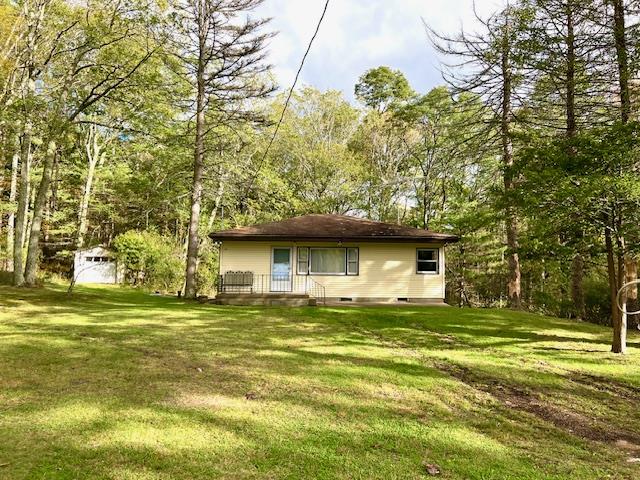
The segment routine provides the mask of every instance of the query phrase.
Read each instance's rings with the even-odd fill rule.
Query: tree
[[[533,21],[527,26],[530,37],[527,47],[527,64],[531,72],[531,87],[533,91],[529,103],[526,121],[539,132],[551,135],[563,134],[567,139],[571,139],[597,117],[603,104],[599,100],[603,83],[602,72],[599,66],[598,43],[601,39],[601,29],[594,17],[594,2],[578,2],[574,0],[530,0],[527,7],[536,13]],[[590,239],[570,222],[565,225],[567,243],[574,251],[571,263],[571,295],[575,317],[585,318],[585,303],[583,283],[585,272],[585,257]],[[573,155],[571,147],[567,154]]]
[[[521,105],[524,95],[522,91],[525,73],[522,52],[522,45],[527,39],[523,38],[525,26],[531,18],[530,10],[508,6],[500,12],[482,21],[483,31],[477,34],[469,34],[462,32],[457,36],[452,37],[443,35],[430,30],[434,46],[442,54],[462,59],[462,63],[456,66],[447,74],[447,79],[458,93],[474,93],[482,98],[491,115],[479,115],[479,121],[490,118],[487,127],[497,132],[496,136],[486,135],[496,141],[502,159],[504,200],[503,204],[509,276],[507,286],[509,302],[513,308],[519,308],[521,304],[521,270],[518,249],[518,217],[513,199],[516,187],[513,132],[517,109]]]
[[[369,70],[360,77],[355,87],[355,95],[357,99],[367,106],[380,112],[384,112],[390,108],[396,107],[409,99],[415,95],[404,75],[400,70],[393,70],[386,66],[381,66]]]
[[[409,148],[405,142],[404,136],[407,130],[407,126],[393,111],[381,112],[374,110],[369,110],[365,116],[350,143],[351,149],[359,155],[365,172],[362,188],[364,193],[361,208],[369,218],[381,221],[402,222],[408,212],[407,206],[408,199],[406,195],[408,170],[411,157]]]
[[[483,156],[485,149],[482,144],[486,140],[483,136],[484,129],[478,128],[477,115],[482,115],[482,104],[479,98],[464,93],[456,99],[446,87],[436,87],[426,94],[417,97],[401,110],[400,114],[408,128],[404,138],[410,154],[410,169],[408,178],[414,190],[413,195],[420,211],[416,224],[427,230],[439,216],[446,216],[446,210],[450,205],[448,199],[449,187],[456,183],[463,182],[463,177],[469,173],[467,168],[476,164]]]
[[[105,138],[100,132],[96,123],[88,123],[84,129],[84,149],[86,154],[87,164],[87,171],[78,210],[78,218],[75,243],[77,249],[84,247],[84,241],[87,229],[87,218],[89,206],[96,169],[104,162],[105,154],[105,147],[112,138]]]
[[[265,62],[264,45],[270,34],[260,32],[267,20],[239,17],[261,4],[262,0],[185,0],[177,2],[171,27],[174,49],[182,65],[181,77],[191,86],[191,103],[195,120],[193,151],[193,172],[186,266],[185,296],[193,299],[196,295],[196,278],[199,244],[199,231],[205,162],[208,151],[213,151],[213,146],[206,143],[222,127],[233,127],[236,123],[259,121],[260,117],[253,112],[247,102],[264,97],[273,91],[273,87],[260,77],[269,70]]]
[[[153,54],[153,44],[146,41],[147,17],[130,2],[92,2],[87,7],[71,5],[59,0],[36,0],[23,2],[23,16],[26,20],[17,39],[15,49],[18,60],[14,76],[19,87],[14,94],[21,114],[21,172],[18,193],[18,207],[15,224],[14,261],[14,284],[35,285],[40,252],[40,238],[54,166],[59,159],[61,142],[86,112],[130,84],[136,73]],[[34,198],[28,238],[26,234],[30,164],[34,153],[42,160],[41,177]],[[23,239],[27,242],[27,256],[24,271],[22,267]],[[41,125],[36,123],[36,118],[43,121]]]
[[[541,139],[526,150],[524,155],[526,168],[524,176],[526,180],[521,191],[524,201],[532,213],[544,211],[546,222],[560,230],[564,223],[580,221],[580,227],[587,235],[595,237],[599,234],[605,239],[601,251],[606,257],[607,272],[610,288],[610,301],[614,330],[613,353],[624,353],[626,332],[617,305],[617,289],[624,277],[624,256],[628,249],[625,239],[632,239],[637,251],[638,239],[637,224],[639,220],[640,194],[638,176],[634,169],[637,162],[638,152],[635,138],[640,132],[640,125],[635,122],[587,129],[570,140],[563,138]],[[569,148],[573,149],[572,155],[566,154]]]
[[[627,291],[622,294],[622,312],[618,306],[618,292],[623,286],[626,280],[635,280],[626,276],[630,272],[636,272],[637,279],[637,267],[629,256],[624,234],[624,224],[629,221],[621,206],[608,215],[609,224],[605,229],[605,237],[610,290],[611,294],[613,330],[612,353],[626,353],[627,307]],[[629,124],[632,111],[630,81],[629,50],[627,40],[627,34],[626,17],[631,13],[622,0],[613,0],[613,21],[610,26],[615,47],[615,62],[617,69],[618,94],[620,99],[619,105],[620,123],[623,127]],[[627,171],[634,172],[640,163],[636,160],[630,165],[619,164],[617,170],[624,176]],[[612,236],[616,231],[617,265],[614,259],[614,252]],[[630,293],[637,298],[637,287]],[[615,202],[613,206],[619,206],[620,202]]]

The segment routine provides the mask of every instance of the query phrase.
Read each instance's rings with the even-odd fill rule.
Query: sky
[[[401,70],[415,90],[423,93],[443,83],[440,71],[440,58],[430,45],[423,24],[423,20],[438,32],[454,33],[463,27],[472,31],[478,27],[473,10],[474,0],[330,0],[326,15],[306,61],[298,83],[314,86],[322,90],[331,89],[341,90],[349,100],[353,100],[353,90],[359,76],[369,69],[384,65]],[[269,58],[279,85],[284,89],[290,88],[297,69],[323,9],[325,0],[266,0],[255,13],[264,17],[271,17],[270,28],[279,32],[269,43]],[[504,2],[500,0],[475,0],[476,11],[484,18]]]

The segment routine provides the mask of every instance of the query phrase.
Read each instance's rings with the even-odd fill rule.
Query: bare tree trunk
[[[638,301],[638,286],[636,285],[632,286],[627,289],[627,300],[626,304],[629,312],[634,312],[640,310],[640,305]],[[625,283],[637,281],[638,277],[638,262],[634,259],[627,257],[626,260],[626,276]],[[635,328],[640,328],[640,315],[634,314],[636,315],[628,315],[628,322],[629,326],[633,326]]]
[[[575,102],[576,82],[575,78],[576,64],[575,42],[573,5],[571,0],[567,1],[566,16],[567,38],[566,36],[567,58],[566,93],[566,136],[570,139],[574,138],[577,132],[577,128],[575,108]]]
[[[571,293],[572,301],[576,318],[584,320],[586,316],[586,307],[583,283],[584,273],[584,260],[581,253],[576,253],[572,259],[571,268]]]
[[[465,306],[471,307],[471,303],[469,299],[467,291],[466,274],[467,267],[466,258],[466,252],[465,247],[463,242],[459,242],[460,267],[460,271],[458,283],[459,293],[459,300],[458,304],[461,308]]]
[[[428,200],[429,193],[429,189],[427,177],[423,171],[424,180],[423,178],[422,187],[422,228],[426,230],[428,229],[429,223]]]
[[[224,193],[225,187],[225,183],[227,178],[227,174],[222,174],[214,202],[214,206],[213,208],[207,224],[207,232],[211,232],[212,228],[217,216]]]
[[[76,240],[75,244],[78,249],[83,247],[84,239],[87,229],[87,220],[89,204],[91,196],[93,182],[96,169],[102,162],[104,158],[104,154],[98,138],[96,125],[89,125],[85,147],[88,163],[88,168],[78,212],[78,219]]]
[[[8,157],[8,139],[6,134],[7,133],[3,131],[2,126],[3,122],[0,119],[0,199],[4,198],[4,189],[6,184],[5,179],[6,169]],[[2,216],[0,216],[0,230],[2,227]],[[2,107],[0,107],[0,117],[2,113]]]
[[[84,246],[84,239],[87,229],[87,221],[89,202],[91,194],[93,179],[96,167],[95,163],[90,162],[88,166],[87,174],[79,207],[77,232],[75,245],[78,250]]]
[[[28,245],[27,258],[25,268],[24,283],[29,286],[35,286],[40,250],[39,245],[42,222],[50,184],[57,147],[55,141],[51,140],[48,145],[44,163],[42,177],[39,185],[34,204]]]
[[[185,284],[185,298],[195,298],[197,293],[196,277],[198,260],[199,242],[199,234],[198,236],[203,185],[204,155],[205,115],[205,61],[206,35],[204,21],[204,8],[203,1],[198,1],[199,38],[198,61],[196,77],[197,85],[196,112],[196,123],[194,157],[194,166],[191,201],[191,208],[189,224]]]
[[[33,125],[32,118],[33,113],[28,105],[35,94],[36,84],[36,76],[35,53],[39,45],[39,38],[41,34],[42,24],[49,1],[40,1],[38,2],[23,2],[21,15],[25,19],[26,31],[26,42],[22,60],[24,67],[24,75],[21,82],[22,99],[24,103],[23,120],[24,124],[22,132],[20,150],[20,178],[18,192],[18,210],[16,214],[14,243],[13,248],[13,283],[17,286],[23,285],[25,281],[23,267],[23,251],[26,233],[27,218],[29,203],[29,181]]]
[[[31,228],[31,224],[33,217],[31,209],[32,209],[35,202],[35,194],[37,191],[37,189],[32,188],[32,184],[30,181],[28,188],[28,197],[29,199],[27,207],[25,229],[24,227],[23,235],[21,240],[22,244],[23,253],[25,252],[28,236]]]
[[[625,13],[624,0],[613,0],[614,12],[614,37],[616,52],[618,72],[618,78],[620,93],[620,111],[622,123],[626,124],[629,120],[631,112],[631,103],[629,85],[629,77],[628,54],[626,38]]]
[[[13,271],[14,266],[13,257],[13,249],[14,235],[16,212],[11,211],[8,217],[7,224],[7,231],[6,242],[7,254],[6,271]],[[18,171],[20,154],[17,150],[13,155],[12,160],[11,175],[9,197],[9,202],[12,207],[15,206],[17,191]]]
[[[627,326],[628,322],[627,307],[627,294],[624,290],[620,295],[620,306],[622,310],[618,309],[618,314],[620,318],[620,342],[623,347],[622,352],[618,353],[625,353],[626,347]],[[617,243],[617,262],[618,266],[617,273],[617,284],[618,290],[622,288],[626,278],[625,251],[624,239],[618,236]],[[618,302],[616,298],[616,307],[618,306]]]
[[[624,0],[613,0],[614,14],[613,19],[614,23],[613,30],[618,71],[618,81],[620,93],[620,119],[623,124],[628,124],[631,113],[631,101],[629,85],[630,75],[628,61],[628,48],[626,40],[626,31],[625,18],[626,12]],[[612,306],[618,314],[614,316],[614,337],[611,350],[615,353],[625,353],[626,349],[627,319],[627,292],[622,294],[621,304],[623,311],[619,312],[617,298],[612,299]],[[626,278],[625,239],[619,234],[617,238],[618,256],[617,289],[621,288]],[[621,231],[621,220],[618,216],[617,222],[618,230]],[[609,267],[609,275],[614,274]]]
[[[502,157],[504,172],[503,176],[505,193],[508,197],[512,193],[515,187],[513,180],[513,168],[514,164],[513,145],[511,134],[511,114],[512,104],[511,100],[512,86],[511,57],[511,48],[509,34],[509,24],[508,20],[503,33],[501,59],[502,91],[501,120],[501,129]],[[521,308],[521,274],[518,250],[518,234],[517,217],[510,199],[508,199],[505,222],[507,239],[509,276],[507,287],[509,299],[509,303],[512,308]]]
[[[605,241],[607,257],[608,276],[611,302],[612,308],[612,322],[613,332],[612,347],[611,351],[614,353],[625,353],[626,349],[626,325],[623,329],[623,318],[617,306],[618,276],[616,273],[616,268],[614,256],[614,250],[610,228],[605,229]]]
[[[31,154],[31,145],[32,125],[29,120],[25,124],[20,147],[20,176],[17,196],[18,200],[17,210],[15,218],[15,222],[13,246],[13,284],[20,287],[24,282],[23,259],[23,248],[25,236],[26,224],[29,201],[29,182]]]
[[[628,48],[626,40],[625,9],[623,0],[614,0],[614,34],[618,67],[620,98],[620,110],[621,120],[624,124],[628,123],[631,113],[631,98],[629,84],[630,76],[628,62]],[[640,309],[640,304],[638,301],[638,288],[636,284],[627,290],[626,301],[627,310],[634,312]],[[626,282],[632,282],[638,280],[638,262],[636,258],[625,258],[626,268]],[[640,315],[633,315],[628,318],[630,324],[640,328]]]
[[[8,141],[5,133],[2,128],[2,122],[0,119],[0,203],[4,195],[6,169],[8,157]],[[9,250],[7,250],[7,256],[3,259],[3,263],[0,267],[4,270],[8,270],[7,265],[8,264]],[[0,231],[2,231],[4,216],[0,213]],[[7,215],[7,230],[10,217]],[[9,174],[11,178],[12,170],[10,170]],[[2,113],[0,109],[0,116]]]
[[[572,0],[569,0],[566,5],[566,22],[567,34],[566,38],[567,54],[566,77],[565,88],[566,86],[566,137],[569,139],[574,139],[577,133],[576,111],[576,59],[575,44],[574,21],[574,5]],[[580,250],[581,246],[577,246],[578,252],[573,256],[571,267],[571,294],[574,312],[577,318],[584,319],[586,314],[585,300],[583,283],[584,275],[584,259]],[[568,155],[575,156],[575,148],[570,145]],[[582,235],[580,234],[578,239],[578,243],[581,241]]]

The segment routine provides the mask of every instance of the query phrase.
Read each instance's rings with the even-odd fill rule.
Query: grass
[[[436,464],[446,479],[640,479],[640,409],[640,337],[630,335],[630,353],[622,358],[609,353],[610,330],[592,325],[502,310],[463,310],[442,307],[290,308],[223,307],[186,303],[122,288],[80,288],[70,297],[61,288],[54,286],[33,290],[0,287],[0,478],[5,479],[259,479],[413,479],[428,477],[426,465]]]

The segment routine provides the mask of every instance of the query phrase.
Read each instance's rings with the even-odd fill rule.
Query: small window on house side
[[[359,258],[359,253],[358,248],[347,248],[346,252],[347,258],[347,275],[358,275],[359,273],[358,262]]]
[[[417,261],[416,272],[419,274],[439,274],[439,266],[438,249],[417,249]]]
[[[298,247],[297,254],[297,273],[300,275],[308,275],[309,271],[309,264],[308,260],[309,254],[309,247]]]
[[[85,257],[85,261],[88,262],[94,262],[94,257]]]

